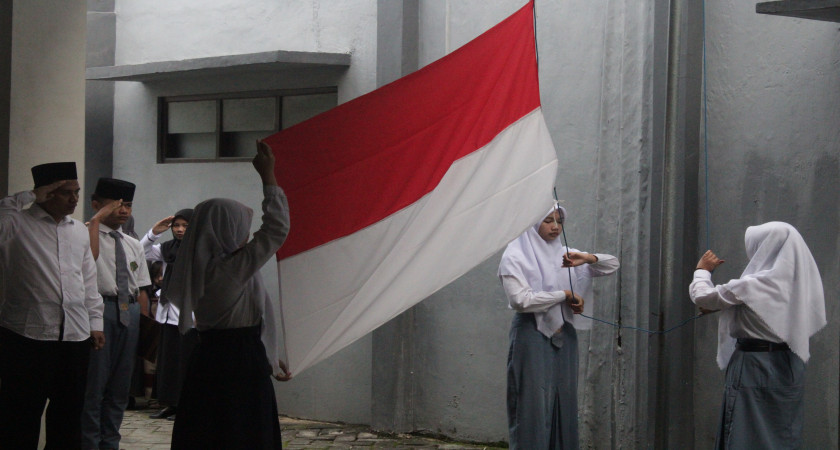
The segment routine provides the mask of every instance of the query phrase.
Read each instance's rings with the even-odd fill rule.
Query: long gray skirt
[[[727,366],[724,399],[719,430],[716,441],[716,449],[793,449],[802,447],[803,399],[805,376],[805,363],[791,351],[757,352],[747,352],[736,350]]]
[[[549,339],[537,330],[534,315],[529,313],[516,313],[510,331],[510,345],[507,370],[508,381],[507,404],[510,444],[511,449],[531,450],[556,449],[575,449],[579,448],[577,389],[578,356],[576,330],[567,322],[560,333]]]

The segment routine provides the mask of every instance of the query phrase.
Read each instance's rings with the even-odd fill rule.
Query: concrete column
[[[415,388],[414,365],[415,361],[414,348],[415,308],[412,308],[373,332],[372,371],[372,426],[376,429],[383,429],[397,432],[413,430],[415,421],[414,412]],[[382,86],[418,69],[418,0],[406,0],[401,2],[379,0],[377,18],[377,86]]]
[[[669,7],[668,54],[666,74],[667,97],[665,107],[664,147],[662,152],[655,152],[661,170],[661,211],[658,227],[661,231],[661,258],[658,265],[651,268],[652,278],[658,280],[658,299],[651,302],[651,310],[656,311],[660,321],[658,327],[662,329],[672,326],[695,314],[697,310],[687,297],[687,288],[692,278],[699,232],[698,183],[698,169],[702,169],[699,157],[701,152],[700,137],[701,120],[703,11],[701,3],[684,0],[672,0]],[[651,360],[656,360],[656,371],[651,374],[648,390],[655,395],[656,429],[654,440],[656,448],[686,448],[694,446],[693,387],[694,363],[693,351],[694,327],[689,326],[651,341]]]
[[[11,34],[11,66],[9,87],[8,191],[13,192],[33,188],[29,167],[41,163],[65,160],[76,161],[80,177],[80,183],[84,183],[84,82],[85,70],[84,55],[86,31],[85,26],[85,3],[80,1],[52,0],[18,0],[13,2]],[[78,209],[75,216],[82,217]]]
[[[9,136],[11,83],[12,45],[12,24],[13,4],[12,0],[2,0],[0,4],[0,197],[5,197],[8,193],[9,161]]]
[[[99,177],[111,177],[113,172],[114,89],[114,82],[106,81],[86,81],[85,101],[85,192],[92,192]],[[116,30],[116,15],[114,11],[114,0],[88,0],[87,25],[86,67],[112,66],[115,62]],[[90,202],[83,198],[85,217],[90,217],[93,213]]]

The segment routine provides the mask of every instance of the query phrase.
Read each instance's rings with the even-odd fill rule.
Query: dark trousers
[[[47,399],[49,403],[46,415],[46,449],[78,449],[81,442],[80,421],[83,404],[89,357],[91,347],[89,341],[74,342],[60,341],[40,341],[27,338],[0,327],[0,409],[0,449],[37,449],[42,415]]]

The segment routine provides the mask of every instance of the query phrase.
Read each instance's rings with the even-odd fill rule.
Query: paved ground
[[[318,422],[280,417],[284,449],[416,449],[469,449],[473,450],[486,449],[499,449],[507,447],[490,447],[481,445],[447,442],[430,438],[411,435],[391,435],[374,432],[364,426]],[[121,428],[122,437],[121,448],[127,450],[158,450],[169,449],[172,427],[174,422],[162,419],[149,419],[148,415],[154,410],[127,411]]]

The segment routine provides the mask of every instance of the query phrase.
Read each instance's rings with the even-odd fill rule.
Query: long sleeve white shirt
[[[163,234],[155,234],[151,228],[141,239],[140,242],[144,250],[146,259],[152,261],[158,261],[162,262],[161,272],[164,274],[167,268],[167,264],[163,259],[161,248],[161,244],[156,243]],[[177,326],[179,323],[180,310],[171,302],[159,303],[156,311],[155,318],[157,322]]]
[[[694,271],[694,278],[689,288],[690,299],[699,307],[712,310],[721,310],[735,307],[735,315],[730,328],[730,336],[734,338],[750,338],[761,339],[773,342],[779,342],[783,340],[774,334],[759,316],[727,289],[720,286],[715,286],[711,280],[711,273],[706,270],[699,269]]]
[[[84,224],[67,216],[57,222],[36,203],[24,211],[23,207],[36,199],[33,191],[24,191],[0,200],[0,263],[3,279],[0,305],[0,326],[28,338],[38,340],[59,340],[62,323],[64,328],[63,341],[82,341],[90,337],[90,331],[103,331],[103,303],[97,288],[97,270],[90,248],[88,231]]]
[[[538,291],[531,288],[524,280],[520,280],[513,276],[507,275],[502,277],[502,283],[508,299],[510,308],[523,313],[537,313],[546,311],[556,304],[566,300],[566,296],[563,290],[553,291]],[[620,265],[616,257],[606,254],[593,254],[599,259],[595,263],[582,265],[579,270],[584,270],[584,274],[591,278],[610,274],[616,271]]]

